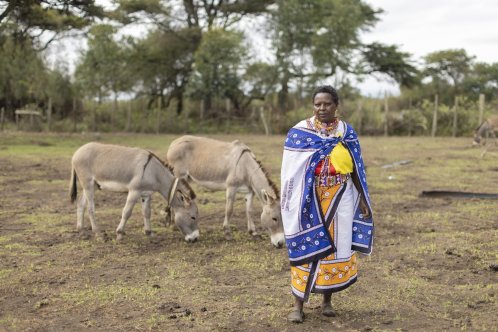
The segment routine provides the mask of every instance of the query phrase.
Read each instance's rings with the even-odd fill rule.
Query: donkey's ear
[[[261,191],[263,202],[266,204],[270,204],[272,202],[272,198],[265,189],[262,189]]]
[[[182,201],[184,205],[184,207],[188,208],[188,206],[189,208],[192,202],[192,199],[186,195],[181,192],[180,191],[181,198],[182,196]]]

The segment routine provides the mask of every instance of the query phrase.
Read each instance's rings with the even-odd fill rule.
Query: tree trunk
[[[73,132],[76,132],[77,130],[77,123],[76,104],[76,97],[73,97],[73,111],[72,109],[73,117]]]
[[[157,102],[158,106],[157,104],[156,122],[156,134],[159,134],[160,130],[161,113],[162,103],[162,99],[160,95]]]
[[[0,111],[0,131],[3,131],[4,129],[5,112],[5,110],[3,106]]]
[[[431,137],[435,137],[437,130],[438,112],[438,94],[436,94],[434,98],[434,104],[433,117],[432,128]]]
[[[91,112],[91,130],[92,132],[96,132],[96,113],[98,105],[98,102],[97,105],[93,99],[92,102],[91,107],[92,105]]]
[[[231,121],[230,116],[231,118],[230,101],[227,97],[225,100],[226,116],[226,122],[227,132],[230,132]]]
[[[485,102],[485,96],[484,94],[480,94],[479,97],[479,114],[478,127],[483,121],[484,106]]]
[[[453,124],[452,137],[456,137],[457,133],[457,129],[458,115],[457,116],[458,108],[458,96],[455,96],[455,99],[453,113]]]
[[[264,128],[266,137],[267,136],[269,135],[269,128],[267,122],[265,118],[264,112],[264,108],[262,105],[259,110],[259,112]]]
[[[278,94],[278,107],[280,114],[284,114],[287,112],[288,106],[288,88],[289,78],[286,72],[281,82],[281,89]]]
[[[132,101],[130,100],[128,104],[127,113],[127,118],[125,131],[128,132],[130,131],[131,124],[132,106]]]
[[[47,131],[50,132],[51,130],[52,111],[52,99],[50,96],[48,100],[47,113]]]
[[[112,109],[111,118],[111,132],[114,132],[115,122],[115,118],[117,114],[118,109],[117,94],[118,93],[114,92],[114,96]]]
[[[204,119],[205,113],[205,100],[204,97],[201,101],[200,106],[200,112],[199,117],[201,124]]]

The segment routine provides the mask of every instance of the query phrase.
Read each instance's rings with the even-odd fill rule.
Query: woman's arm
[[[357,172],[353,171],[352,176],[353,183],[360,194],[360,200],[359,204],[363,215],[366,219],[370,217],[370,211],[368,207],[368,205],[363,194],[363,191],[358,177]]]

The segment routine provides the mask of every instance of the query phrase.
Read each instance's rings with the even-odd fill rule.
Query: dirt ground
[[[68,193],[71,154],[82,144],[93,140],[147,148],[164,157],[173,135],[73,135],[0,133],[0,331],[298,331],[445,331],[450,330],[497,331],[498,200],[486,199],[425,198],[419,195],[424,190],[454,190],[474,192],[498,193],[498,147],[490,147],[482,158],[483,149],[470,147],[471,138],[449,138],[365,137],[361,138],[376,223],[376,235],[373,255],[360,257],[358,283],[331,298],[338,317],[328,318],[320,315],[320,296],[315,294],[305,306],[306,321],[300,327],[285,321],[293,301],[290,291],[290,270],[285,249],[272,248],[267,232],[257,223],[261,236],[247,235],[243,201],[241,195],[234,211],[233,226],[234,240],[226,241],[223,234],[224,192],[206,192],[195,185],[200,211],[200,242],[186,244],[179,230],[163,226],[159,221],[163,216],[160,212],[165,205],[158,195],[153,196],[152,226],[156,236],[149,238],[143,234],[140,207],[136,207],[128,223],[125,241],[116,243],[114,235],[125,200],[125,195],[106,192],[96,193],[97,221],[107,235],[105,240],[94,239],[90,231],[76,233],[76,207],[69,202]],[[227,141],[237,138],[248,144],[269,171],[273,180],[279,183],[283,136],[232,136],[212,136]],[[259,220],[260,206],[255,201],[254,218]],[[384,166],[405,159],[407,164],[392,167]]]

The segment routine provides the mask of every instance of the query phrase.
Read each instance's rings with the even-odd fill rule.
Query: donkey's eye
[[[192,220],[196,220],[196,218],[195,217],[191,217]]]
[[[272,218],[273,221],[277,221],[277,218]]]

